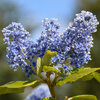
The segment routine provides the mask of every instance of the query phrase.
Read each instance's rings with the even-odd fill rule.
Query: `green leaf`
[[[86,81],[91,80],[94,78],[100,83],[100,73],[96,72],[94,72],[82,78],[82,81]]]
[[[46,72],[52,72],[59,73],[60,75],[61,72],[50,66],[43,66],[43,71]]]
[[[96,80],[100,83],[100,73],[96,72],[94,72],[93,75]]]
[[[85,76],[98,70],[100,70],[100,68],[82,68],[80,69],[75,73],[67,75],[66,77],[61,80],[58,80],[56,84],[58,86],[60,86],[67,83],[72,83],[78,80],[79,79],[84,77]]]
[[[40,84],[42,82],[39,80],[37,80],[32,82],[26,81],[19,81],[13,82],[15,81],[11,82],[10,82],[4,85],[0,86],[0,94],[4,94],[13,93],[19,93],[24,92],[24,88],[27,87],[32,87],[33,88]]]
[[[85,81],[92,80],[94,77],[92,72],[91,74],[89,74],[83,77],[82,80],[83,81]]]
[[[52,51],[48,50],[45,52],[45,54],[42,59],[42,66],[47,65],[45,66],[49,66],[51,62],[51,58],[57,55],[57,54],[56,50],[55,52],[50,52]]]
[[[69,100],[97,100],[96,96],[92,95],[80,95],[76,96],[73,97],[67,99]]]
[[[41,62],[41,58],[39,56],[37,59],[37,65],[36,63],[37,71],[37,75],[40,75],[42,70]]]
[[[42,99],[43,100],[56,100],[52,97],[44,97],[46,98]]]

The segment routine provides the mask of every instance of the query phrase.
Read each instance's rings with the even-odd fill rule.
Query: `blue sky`
[[[49,18],[53,18],[56,17],[61,20],[65,19],[63,18],[65,15],[68,16],[68,19],[72,18],[70,17],[74,10],[75,10],[76,5],[77,1],[76,3],[77,0],[18,0],[20,1],[16,0],[15,1],[16,3],[20,5],[21,9],[27,11],[25,12],[29,12],[26,14],[30,15],[35,14],[35,16],[39,18],[39,20],[41,20],[47,17]]]
[[[20,9],[24,12],[25,16],[29,16],[27,17],[31,16],[32,19],[32,16],[35,16],[35,22],[39,24],[39,26],[42,26],[41,25],[41,20],[43,20],[45,18],[58,18],[58,20],[63,27],[64,28],[66,27],[69,21],[69,19],[70,21],[73,13],[76,9],[77,2],[76,1],[78,0],[14,0],[16,3],[17,4],[19,5]],[[39,34],[36,33],[41,33],[42,28],[40,27],[35,31],[36,32],[35,37],[37,38]]]

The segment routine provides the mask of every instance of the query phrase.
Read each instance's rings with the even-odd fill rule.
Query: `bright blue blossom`
[[[35,42],[37,43],[32,44],[31,47],[31,51],[28,53],[31,53],[35,56],[39,57],[43,57],[43,56],[47,50],[56,51],[55,46],[53,43],[58,41],[55,41],[55,37],[57,39],[59,34],[58,30],[60,26],[58,25],[60,24],[58,24],[56,19],[50,19],[50,20],[47,18],[46,17],[43,21],[43,25],[45,29],[44,30],[43,32],[42,30],[41,37]]]
[[[11,24],[5,28],[4,28],[2,32],[4,33],[4,41],[7,45],[7,51],[8,55],[7,53],[6,57],[9,58],[9,63],[12,68],[15,68],[20,65],[22,68],[26,65],[28,64],[25,62],[26,54],[26,46],[27,44],[25,40],[27,40],[27,38],[29,35],[29,33],[24,30],[21,24],[17,23],[13,23]]]
[[[41,84],[41,85],[37,87],[33,90],[32,94],[31,94],[25,99],[28,100],[41,100],[46,97],[51,97],[51,96],[48,86],[45,84]]]
[[[90,52],[90,48],[93,47],[93,41],[92,43],[93,38],[91,33],[93,33],[97,31],[97,26],[99,23],[96,18],[96,16],[91,13],[87,11],[87,12],[85,11],[80,12],[82,13],[76,14],[76,19],[75,17],[74,22],[70,23],[70,24],[66,30],[60,35],[59,40],[61,41],[55,46],[57,47],[61,50],[57,51],[58,53],[57,57],[52,58],[52,62],[60,63],[64,63],[66,59],[70,59],[72,61],[69,63],[77,68],[79,68],[79,67],[84,65],[84,63],[86,63],[90,60],[91,60]]]
[[[91,13],[92,12],[85,11],[80,12],[82,13],[76,14],[76,17],[73,22],[69,24],[69,25],[63,33],[60,33],[59,30],[60,26],[56,19],[49,19],[47,18],[43,20],[43,23],[44,29],[41,34],[41,37],[35,42],[31,41],[29,38],[29,33],[26,31],[24,29],[22,25],[18,23],[13,23],[3,29],[4,37],[4,41],[7,45],[7,57],[9,60],[8,62],[12,68],[16,69],[19,66],[25,71],[28,77],[34,73],[32,70],[32,66],[36,71],[36,59],[37,57],[41,57],[41,59],[47,50],[56,51],[58,52],[58,55],[51,59],[51,63],[60,64],[63,70],[69,72],[74,68],[78,68],[82,66],[90,60],[91,60],[90,50],[93,45],[93,40],[92,33],[96,32],[97,30],[97,26],[99,23],[97,20],[96,16]]]
[[[69,47],[71,48],[69,52],[67,51],[68,53],[67,54],[70,59],[71,57],[72,62],[71,60],[71,64],[75,66],[76,68],[80,68],[79,67],[84,65],[84,63],[88,63],[89,60],[91,60],[90,52],[90,48],[94,46],[93,45],[92,39],[93,41],[92,33],[96,32],[97,30],[97,28],[96,30],[97,26],[99,23],[96,18],[96,16],[91,13],[87,11],[87,12],[85,11],[80,12],[82,13],[76,14],[76,18],[75,18],[73,23],[71,23],[67,29],[63,34],[62,36],[63,40],[66,36],[68,42],[69,42],[68,48]]]
[[[3,34],[4,32],[4,41],[6,45],[7,43],[7,53],[6,57],[9,59],[8,62],[9,63],[11,68],[16,69],[20,66],[23,71],[24,69],[27,75],[28,73],[28,76],[30,72],[30,74],[34,71],[32,71],[30,65],[26,62],[27,56],[28,58],[27,53],[27,49],[32,41],[31,42],[28,38],[29,36],[29,32],[26,31],[26,29],[25,31],[23,27],[20,23],[16,23],[14,22],[2,30]]]

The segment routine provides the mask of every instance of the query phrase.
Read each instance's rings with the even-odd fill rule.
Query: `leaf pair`
[[[51,66],[50,67],[51,63],[51,58],[57,55],[57,52],[52,52],[49,50],[47,50],[45,54],[42,59],[42,61],[40,57],[37,59],[37,66],[36,64],[37,70],[37,75],[40,75],[42,71],[47,72],[53,72],[60,73],[60,71],[58,71],[54,68]]]

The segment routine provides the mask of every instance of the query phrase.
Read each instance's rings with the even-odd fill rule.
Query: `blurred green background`
[[[12,22],[21,22],[27,31],[29,31],[32,35],[33,42],[34,41],[40,36],[41,28],[41,19],[48,17],[57,17],[60,21],[64,28],[67,27],[69,21],[73,21],[73,17],[74,18],[76,13],[78,13],[82,10],[86,10],[90,11],[97,16],[97,17],[100,23],[100,0],[63,0],[59,1],[55,0],[50,0],[46,1],[46,0],[41,1],[37,0],[32,1],[34,0],[27,1],[25,0],[0,0],[0,85],[4,84],[10,81],[17,80],[25,80],[27,79],[24,72],[23,72],[19,69],[15,72],[8,66],[6,56],[5,58],[6,52],[5,46],[3,43],[3,36],[1,30],[6,26]],[[81,82],[80,80],[76,82],[76,83],[64,85],[62,87],[58,88],[56,88],[56,94],[58,98],[58,100],[63,100],[64,96],[67,95],[68,97],[83,94],[91,94],[96,95],[100,100],[100,83],[96,82],[98,81],[93,80],[85,82]],[[94,46],[91,51],[92,59],[86,66],[93,67],[100,67],[100,25],[98,26],[98,30],[97,32],[93,34],[94,40]],[[12,94],[0,95],[0,100],[24,100],[26,97],[31,91],[31,89],[26,89],[24,93],[16,94]],[[36,79],[36,77],[33,78]]]

